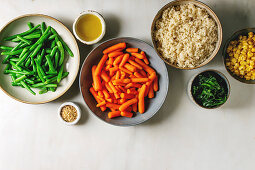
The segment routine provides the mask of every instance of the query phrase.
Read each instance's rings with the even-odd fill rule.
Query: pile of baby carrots
[[[144,113],[145,111],[145,97],[152,98],[155,96],[154,92],[158,91],[158,77],[155,70],[149,66],[149,61],[146,56],[145,52],[141,51],[137,48],[126,48],[126,43],[122,42],[114,45],[108,48],[103,51],[103,56],[97,65],[92,66],[92,75],[93,81],[92,86],[90,89],[91,94],[93,95],[98,104],[95,106],[99,107],[104,112],[108,107],[110,110],[107,117],[111,118],[121,116],[129,117],[133,117],[133,114],[137,112]]]

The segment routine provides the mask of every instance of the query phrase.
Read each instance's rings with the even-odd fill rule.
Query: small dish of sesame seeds
[[[78,105],[75,104],[71,102],[66,102],[64,103],[59,107],[58,111],[58,115],[61,121],[66,124],[68,125],[72,125],[76,124],[79,120],[81,116],[81,111]]]

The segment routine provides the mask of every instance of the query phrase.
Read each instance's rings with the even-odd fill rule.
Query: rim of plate
[[[0,83],[0,89],[6,94],[10,97],[17,101],[28,104],[41,104],[50,102],[54,100],[55,100],[61,96],[66,92],[69,90],[69,89],[73,84],[77,76],[79,70],[80,62],[80,54],[77,42],[72,33],[63,23],[55,18],[52,17],[44,14],[27,14],[23,15],[16,17],[12,19],[0,29],[0,33],[10,24],[19,19],[27,17],[34,16],[44,17],[55,21],[63,26],[72,36],[71,36],[75,43],[75,46],[78,52],[78,56],[77,54],[78,60],[78,66],[76,71],[75,76],[67,88],[62,93],[55,97],[51,99],[39,102],[32,102],[26,101],[19,99],[14,96],[10,95],[7,91],[5,91],[2,87]]]
[[[79,86],[80,92],[81,94],[86,107],[89,109],[89,113],[96,117],[102,121],[108,124],[121,127],[128,127],[138,125],[147,121],[153,117],[160,109],[164,103],[167,96],[167,95],[169,88],[169,80],[168,71],[165,62],[162,60],[161,60],[165,67],[164,68],[164,69],[166,73],[166,78],[167,86],[165,95],[162,101],[158,106],[159,106],[156,110],[148,119],[139,121],[135,123],[129,124],[116,124],[109,122],[106,121],[102,119],[93,112],[89,107],[84,99],[84,96],[82,92],[81,85],[81,81],[80,83],[81,78],[81,74],[86,61],[89,55],[100,46],[103,44],[113,40],[122,39],[129,39],[141,42],[147,45],[153,49],[155,51],[155,49],[151,45],[144,41],[136,38],[130,37],[119,37],[115,38],[112,38],[105,41],[101,43],[90,51],[90,52],[85,59],[80,70],[79,79]],[[155,52],[156,56],[157,56],[160,58],[156,52]]]

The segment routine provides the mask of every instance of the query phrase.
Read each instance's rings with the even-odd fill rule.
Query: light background
[[[99,170],[103,169],[108,170],[192,170],[255,170],[255,86],[240,83],[232,78],[224,69],[221,56],[222,47],[215,59],[206,66],[196,70],[188,71],[179,70],[168,67],[170,83],[168,97],[160,110],[152,119],[145,123],[134,127],[116,127],[105,123],[89,113],[80,94],[77,79],[72,87],[65,95],[51,103],[38,105],[32,105],[20,103],[10,98],[0,90],[0,170],[44,170],[48,169],[55,170]],[[129,36],[141,39],[151,44],[150,31],[151,22],[157,11],[169,1],[159,0],[49,0],[0,0],[0,27],[4,26],[9,20],[22,14],[39,13],[49,15],[58,19],[71,29],[73,20],[84,10],[91,9],[98,11],[106,18],[107,32],[104,40],[111,38],[123,36]],[[218,69],[226,75],[231,84],[231,93],[230,98],[224,106],[217,110],[202,110],[189,101],[186,91],[188,80],[195,74],[208,68]],[[223,26],[223,43],[237,30],[255,25],[255,0],[208,0],[204,2],[210,6],[218,16]],[[70,127],[63,124],[58,120],[57,109],[64,101],[72,101],[78,103],[82,109],[83,114],[79,125]],[[93,46],[86,46],[79,43],[82,62]]]

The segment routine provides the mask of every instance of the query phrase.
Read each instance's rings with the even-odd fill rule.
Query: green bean
[[[72,58],[74,55],[71,50],[68,46],[59,35],[54,28],[51,28],[51,31],[53,34],[54,35],[57,37],[55,38],[57,42],[57,40],[61,41],[61,43],[62,43],[64,48]]]
[[[46,55],[45,57],[49,66],[49,72],[53,74],[54,73],[56,73],[56,71],[51,60],[50,55]]]
[[[42,71],[41,70],[43,69],[41,69],[39,64],[37,60],[35,60],[36,68],[39,79],[43,82],[45,82],[45,80],[43,76],[46,74],[43,75]]]
[[[52,35],[47,39],[51,40],[55,39],[56,35]]]
[[[13,68],[19,71],[22,71],[23,70],[20,66],[16,65],[13,61],[8,62],[11,64]]]
[[[29,67],[31,63],[31,58],[29,56],[27,60],[25,63],[25,67]]]
[[[31,93],[34,95],[36,95],[36,94],[24,81],[20,81],[20,82],[24,88],[25,88]]]
[[[51,33],[49,31],[51,27],[49,25],[48,27],[42,35],[32,46],[32,48],[31,46],[29,50],[31,51],[34,50],[37,46],[37,45],[42,43],[49,37]]]
[[[21,42],[18,44],[13,48],[12,49],[10,52],[12,52],[19,48],[22,44]],[[2,62],[4,64],[6,64],[9,59],[11,56],[9,55],[7,55]]]
[[[13,47],[3,46],[4,45],[0,46],[0,49],[4,50],[8,50],[9,51],[13,49]]]
[[[31,22],[27,22],[27,24],[30,30],[31,29],[34,27],[32,23]]]
[[[43,88],[40,92],[39,90],[39,94],[43,94],[48,92],[47,88]]]
[[[12,61],[16,62],[20,59],[18,58],[10,58],[10,61]]]
[[[32,34],[24,36],[22,38],[27,40],[30,39],[34,39],[42,37],[41,36],[41,34],[39,33],[35,34]],[[21,40],[18,38],[16,38],[11,41],[13,42],[17,42]]]
[[[56,45],[56,41],[54,39],[51,43],[51,48],[54,48]]]
[[[47,80],[46,79],[46,83],[52,83],[57,81],[57,76],[54,77]],[[62,79],[68,76],[69,74],[69,72],[64,72],[62,75]]]
[[[32,42],[23,38],[24,37],[18,36],[17,37],[18,39],[28,44],[29,45],[31,45]]]
[[[33,70],[33,72],[36,72],[37,69],[36,68],[35,61],[34,63],[34,58],[31,58],[31,63]]]
[[[31,55],[30,57],[33,58],[36,54],[37,56],[37,54],[40,50],[43,44],[39,44],[34,50]]]
[[[61,42],[59,41],[57,41],[57,45],[60,52],[60,57],[58,65],[61,66],[63,64],[64,60],[64,49]]]
[[[28,51],[28,48],[24,48],[20,55],[19,54],[19,58],[22,58],[24,54]]]
[[[5,70],[4,73],[7,74],[12,73],[16,74],[29,75],[33,75],[33,73],[31,72],[20,71],[12,70]]]
[[[14,83],[17,83],[27,78],[26,75],[23,75],[21,76],[16,79],[15,79]]]
[[[47,75],[43,76],[45,79],[49,79],[55,76],[56,75]]]
[[[23,88],[22,84],[20,83],[16,83],[12,82],[12,84],[11,82],[12,86],[21,86]]]
[[[56,70],[58,66],[59,56],[59,51],[57,51],[55,55],[55,68]]]
[[[62,65],[57,76],[57,83],[59,83],[61,81],[63,72],[64,65],[62,63]]]
[[[46,53],[50,54],[52,50],[50,48],[46,48],[45,51]]]
[[[20,54],[23,50],[24,49],[19,49],[15,51],[5,51],[0,54],[2,55],[16,55]]]
[[[34,84],[35,82],[34,81],[29,79],[30,78],[26,78],[25,81],[26,83],[30,84]]]
[[[49,90],[53,92],[57,91],[55,90],[57,89],[53,87],[49,87]]]
[[[29,54],[29,52],[26,52],[24,55],[19,58],[19,61],[17,61],[16,65],[20,65],[23,61],[25,61]],[[24,48],[25,51],[29,50],[27,48]],[[26,50],[25,49],[26,49]]]
[[[18,34],[14,35],[4,38],[4,41],[8,41],[13,39],[17,37],[18,35],[21,36],[27,35],[31,33],[37,29],[40,25],[39,23],[37,26],[33,27],[33,28],[28,30],[28,31]]]
[[[52,59],[55,54],[58,48],[56,45],[51,51],[50,55],[51,57]]]
[[[46,25],[45,22],[42,22],[41,25],[41,29],[42,35],[44,33],[46,29]]]

